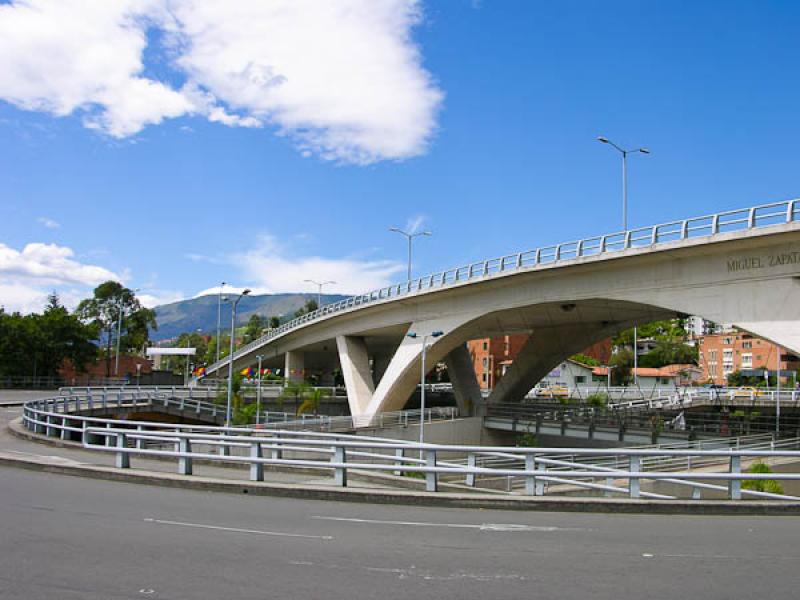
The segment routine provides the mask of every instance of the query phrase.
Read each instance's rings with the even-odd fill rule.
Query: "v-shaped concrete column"
[[[454,394],[460,414],[464,416],[477,414],[483,402],[481,391],[474,368],[472,359],[465,343],[453,349],[444,359],[453,389]]]
[[[374,386],[370,371],[369,358],[364,338],[353,336],[337,336],[336,340],[342,373],[345,383],[351,415],[358,416],[365,412],[374,392]]]
[[[475,318],[470,314],[459,314],[435,319],[415,321],[407,330],[417,334],[416,338],[404,337],[375,390],[369,403],[364,411],[358,414],[365,425],[375,415],[382,412],[401,410],[415,390],[421,379],[421,360],[423,336],[427,336],[426,371],[430,370],[464,340],[456,333],[458,328]],[[429,336],[436,331],[442,331],[444,335],[434,338]]]

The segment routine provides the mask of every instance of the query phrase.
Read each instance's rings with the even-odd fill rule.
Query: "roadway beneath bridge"
[[[795,597],[800,521],[795,517],[705,517],[532,513],[370,505],[217,494],[122,484],[0,468],[0,598],[105,600],[111,598],[224,598],[437,599],[551,597],[569,600],[614,600],[674,597],[678,588],[681,596],[701,598]]]

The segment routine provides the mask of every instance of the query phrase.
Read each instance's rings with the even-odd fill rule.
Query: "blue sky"
[[[798,84],[800,5],[789,2],[608,2],[468,1],[346,0],[350,12],[323,17],[295,14],[272,26],[270,10],[229,59],[248,66],[240,78],[223,78],[214,54],[200,52],[203,46],[228,53],[224,28],[214,40],[193,37],[205,18],[241,29],[242,15],[229,15],[230,3],[209,2],[205,12],[191,6],[182,14],[181,0],[142,0],[152,5],[173,4],[177,25],[150,11],[141,42],[114,28],[125,15],[77,15],[76,26],[56,13],[60,37],[38,53],[45,27],[26,11],[28,3],[45,9],[75,1],[32,0],[0,5],[0,10],[0,105],[0,303],[8,309],[39,310],[45,292],[54,288],[72,303],[107,275],[118,277],[153,303],[193,296],[223,280],[262,291],[312,291],[304,279],[337,279],[329,292],[354,293],[404,276],[405,241],[387,228],[418,226],[435,234],[416,243],[415,273],[428,272],[483,258],[620,229],[620,156],[594,139],[602,134],[624,146],[647,146],[653,154],[630,158],[630,224],[643,225],[800,196]],[[103,29],[96,57],[78,56],[86,37],[79,23]],[[125,67],[146,90],[119,83],[118,68],[129,57],[141,56],[142,68]]]

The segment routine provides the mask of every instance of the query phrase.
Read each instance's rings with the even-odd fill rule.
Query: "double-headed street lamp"
[[[627,155],[636,153],[647,154],[651,154],[648,148],[624,149],[604,136],[599,136],[597,140],[612,147],[622,154],[622,168],[623,210],[623,231],[628,231],[628,196],[627,173]],[[634,342],[633,346],[634,362],[634,383],[638,384],[638,335],[637,327],[634,327]]]
[[[420,414],[421,418],[420,423],[420,432],[419,443],[423,445],[424,441],[425,406],[425,387],[426,365],[426,361],[427,341],[428,337],[437,338],[443,335],[443,331],[435,331],[430,334],[422,335],[421,372],[421,379]],[[408,332],[407,337],[414,339],[421,336],[414,332]],[[422,455],[422,450],[419,451]]]
[[[398,233],[406,237],[408,242],[408,256],[407,279],[409,281],[411,280],[412,272],[412,242],[413,238],[423,236],[430,236],[433,234],[429,231],[415,232],[407,232],[398,228],[392,227],[389,231]]]
[[[628,227],[628,203],[627,180],[627,155],[637,153],[650,154],[650,151],[646,148],[628,149],[624,149],[603,136],[599,136],[597,140],[603,143],[611,146],[621,153],[622,157],[623,200],[623,231],[627,231]]]
[[[256,422],[257,428],[260,424],[261,391],[262,367],[262,360],[266,357],[260,354],[256,356],[258,363],[258,370],[257,393],[257,399]]]
[[[226,284],[223,280],[220,285],[218,292],[218,305],[217,320],[216,343],[216,358],[215,362],[219,362],[220,358],[220,351],[221,329],[221,311],[222,297],[223,289]]]
[[[226,427],[230,427],[231,417],[233,374],[233,359],[235,339],[235,326],[237,307],[242,298],[250,293],[251,289],[246,289],[233,300],[227,297],[222,300],[226,302],[231,302],[232,306],[231,321],[231,332],[228,377],[227,399],[226,420]]]
[[[115,377],[118,376],[119,368],[119,362],[120,346],[122,323],[124,317],[125,309],[123,305],[123,299],[121,298],[117,301],[118,311],[118,321],[117,326],[118,332],[116,345],[115,368]],[[134,294],[140,290],[140,288],[131,291]]]
[[[325,285],[334,284],[338,283],[330,280],[328,281],[319,282],[311,279],[307,279],[303,282],[314,284],[318,287],[318,304],[317,308],[321,308],[322,304],[321,301],[322,287]]]

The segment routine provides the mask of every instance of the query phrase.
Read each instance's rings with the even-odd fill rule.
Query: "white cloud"
[[[61,227],[60,223],[50,218],[46,217],[39,217],[36,221],[46,228],[51,229],[57,229]]]
[[[123,281],[125,274],[121,276],[103,267],[82,263],[74,259],[74,252],[70,248],[53,244],[29,243],[20,251],[0,243],[0,305],[9,311],[18,310],[22,311],[41,310],[49,293],[56,290],[65,305],[72,306],[83,296],[88,289],[108,280]]]
[[[178,291],[168,290],[151,289],[136,294],[137,297],[142,305],[147,308],[152,308],[161,305],[168,304],[185,299],[185,294]]]
[[[422,18],[418,0],[340,0],[331,3],[314,0],[275,0],[259,2],[233,2],[222,0],[19,0],[9,5],[0,5],[0,97],[22,108],[60,115],[82,113],[86,125],[118,138],[135,134],[145,126],[183,115],[198,115],[227,126],[258,127],[273,125],[279,134],[291,138],[305,156],[312,152],[327,159],[361,164],[386,159],[401,159],[423,153],[436,127],[436,114],[443,95],[421,64],[421,55],[410,34]],[[143,60],[149,29],[163,33],[162,62],[174,69],[181,86],[147,77]]]

